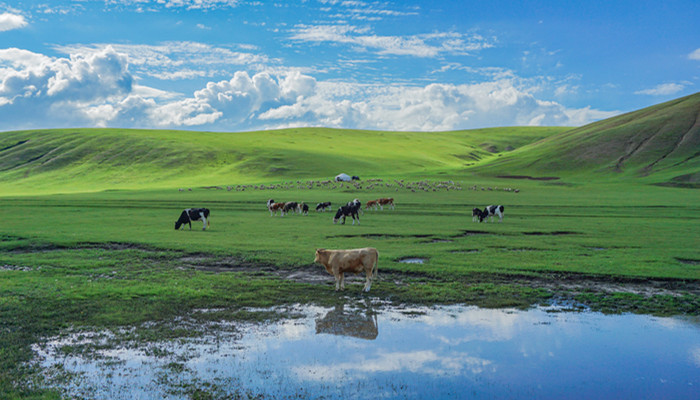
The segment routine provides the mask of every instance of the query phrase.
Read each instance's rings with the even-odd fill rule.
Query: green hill
[[[38,130],[0,133],[0,195],[98,191],[116,189],[147,189],[273,182],[304,179],[328,179],[341,172],[367,177],[440,176],[458,177],[467,175],[555,177],[574,180],[599,180],[614,179],[637,180],[641,182],[695,187],[700,184],[700,93],[577,128],[551,127],[517,127],[429,133],[421,132],[389,132],[312,128],[233,133],[150,130],[91,129]]]
[[[366,131],[313,128],[235,133],[148,130],[82,129],[21,131],[0,133],[0,193],[10,194],[96,191],[114,189],[132,189],[186,187],[306,179],[329,179],[341,172],[363,176],[402,176],[416,174],[452,173],[481,160],[492,158],[497,153],[516,148],[561,132],[568,128],[504,128],[434,133]]]
[[[573,129],[547,138],[504,155],[496,160],[486,160],[473,171],[493,175],[513,174],[559,176],[569,177],[573,175],[598,179],[612,178],[637,179],[649,183],[661,183],[685,186],[697,186],[700,182],[700,93],[689,96]]]

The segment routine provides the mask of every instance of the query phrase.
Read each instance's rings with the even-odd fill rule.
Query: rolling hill
[[[700,93],[689,96],[573,129],[520,148],[494,160],[487,160],[472,170],[481,174],[501,175],[509,173],[532,175],[575,176],[599,179],[638,179],[643,182],[696,187],[700,182]]]
[[[97,191],[113,189],[145,189],[274,182],[303,179],[329,179],[341,172],[364,176],[397,176],[453,172],[507,149],[514,149],[563,131],[568,128],[531,128],[501,128],[437,133],[387,132],[311,128],[235,133],[145,130],[94,129],[40,130],[0,133],[0,193],[10,194]]]
[[[474,174],[490,177],[521,175],[579,180],[638,180],[644,183],[697,187],[700,181],[700,93],[577,128],[553,127],[515,127],[446,132],[390,132],[313,128],[231,133],[152,130],[89,129],[32,130],[0,133],[0,194],[5,195],[100,191],[114,189],[148,189],[273,182],[303,179],[327,179],[341,172],[365,176],[470,176]]]

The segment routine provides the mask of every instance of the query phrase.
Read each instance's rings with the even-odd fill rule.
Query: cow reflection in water
[[[378,333],[377,315],[370,307],[363,310],[356,310],[348,311],[344,310],[344,305],[338,305],[336,308],[330,311],[322,318],[316,319],[316,334],[324,333],[328,334],[348,336],[369,340],[377,339]]]

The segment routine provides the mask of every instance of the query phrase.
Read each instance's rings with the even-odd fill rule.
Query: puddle
[[[428,260],[424,258],[412,257],[408,257],[410,258],[403,258],[396,260],[400,263],[419,264],[424,264]]]
[[[204,334],[199,338],[110,348],[100,341],[110,337],[110,333],[70,335],[34,347],[38,363],[48,371],[72,378],[67,381],[56,378],[68,398],[121,399],[153,398],[174,399],[190,398],[195,387],[214,394],[214,398],[323,398],[346,399],[375,398],[536,398],[541,399],[700,398],[700,324],[698,320],[630,315],[609,316],[588,312],[573,313],[545,308],[524,311],[503,309],[495,310],[456,306],[406,309],[339,306],[335,309],[299,305],[294,311],[300,318],[265,324],[226,323],[232,325],[216,334]],[[96,342],[93,357],[66,354],[64,346],[76,346],[92,340]]]

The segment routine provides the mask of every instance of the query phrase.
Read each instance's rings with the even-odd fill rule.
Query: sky
[[[216,0],[0,0],[0,130],[93,127],[176,129],[200,131],[244,131],[315,126],[338,128],[405,131],[438,131],[508,126],[579,126],[700,91],[700,4],[697,0],[679,1],[614,0],[556,1],[385,0],[379,1],[306,0],[272,1]]]

